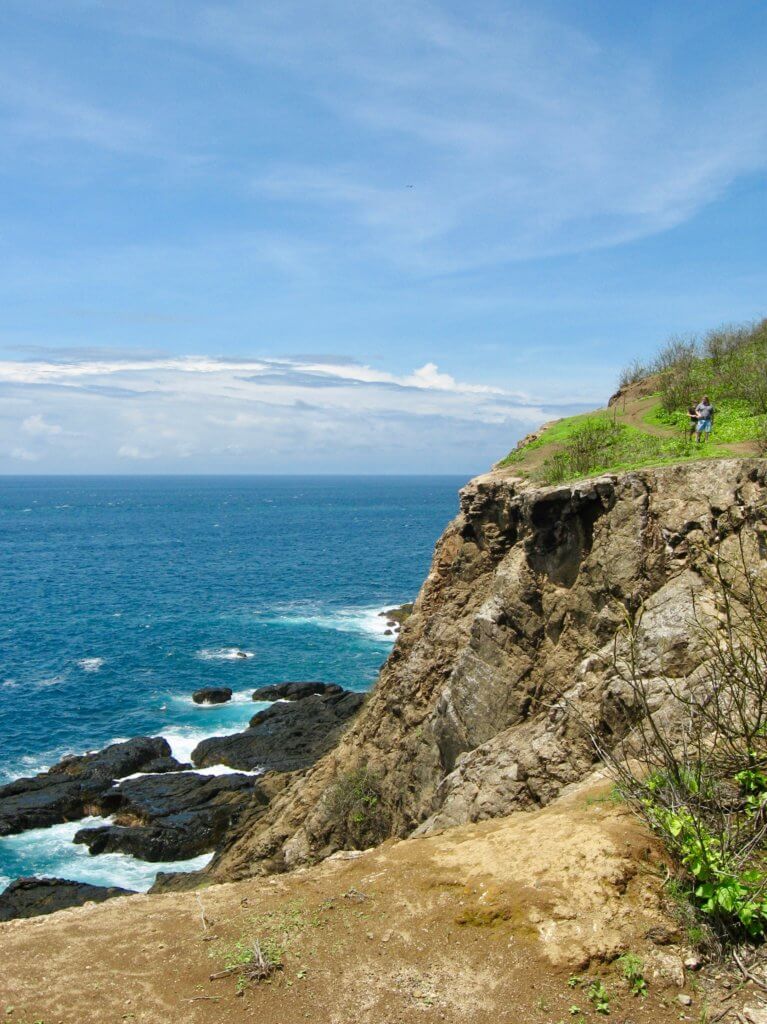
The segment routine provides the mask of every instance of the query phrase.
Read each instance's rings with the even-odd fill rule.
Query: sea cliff
[[[338,793],[362,780],[362,815],[369,813],[376,838],[428,835],[441,828],[547,805],[569,784],[585,779],[596,767],[590,729],[607,738],[620,736],[630,695],[616,672],[611,653],[627,614],[642,606],[641,655],[649,672],[669,680],[691,673],[704,655],[692,628],[694,602],[713,603],[699,553],[715,544],[725,556],[743,548],[749,558],[767,556],[767,463],[760,459],[723,459],[612,474],[552,487],[537,487],[502,469],[472,480],[461,493],[461,512],[440,537],[428,576],[369,700],[335,747],[306,774],[293,780],[254,821],[242,817],[207,871],[209,880],[226,880],[290,869],[320,860],[339,850],[360,845],[359,821],[340,811]]]

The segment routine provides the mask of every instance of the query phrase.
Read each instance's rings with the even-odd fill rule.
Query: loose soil
[[[144,1024],[229,1024],[236,1020],[283,1024],[307,1020],[320,1024],[405,1024],[431,1021],[482,1024],[551,1024],[600,1020],[587,994],[591,979],[601,979],[610,996],[610,1020],[646,1024],[701,1019],[704,994],[682,970],[683,945],[657,947],[645,937],[652,927],[674,937],[676,925],[663,911],[658,852],[633,817],[612,801],[603,781],[598,788],[580,786],[543,810],[451,829],[432,837],[389,842],[367,853],[343,852],[317,866],[289,874],[213,886],[191,893],[128,897],[0,926],[0,1011],[14,1024],[80,1024],[129,1021]],[[253,942],[283,963],[269,981],[238,987],[236,974],[212,981],[209,975],[221,971],[237,943]],[[631,996],[614,958],[627,949],[643,957],[649,990],[645,999]],[[681,992],[693,998],[688,1008],[676,1001]]]

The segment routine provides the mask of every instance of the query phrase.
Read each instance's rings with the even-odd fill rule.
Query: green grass
[[[767,425],[767,416],[754,414],[748,402],[738,399],[724,399],[714,405],[716,410],[712,437],[720,444],[752,441],[758,438]],[[678,435],[688,429],[689,421],[687,413],[683,410],[678,410],[668,414],[659,403],[645,415],[644,420],[648,425],[672,428]]]
[[[642,418],[649,428],[660,428],[668,433],[660,435],[621,421],[620,415],[608,410],[582,414],[556,421],[539,437],[521,449],[513,451],[499,463],[499,467],[518,466],[523,474],[531,453],[553,449],[541,465],[529,471],[530,477],[542,483],[559,483],[607,472],[627,471],[695,460],[726,457],[733,453],[724,445],[755,440],[767,432],[767,416],[754,414],[747,402],[737,399],[725,399],[717,403],[713,434],[704,445],[689,437],[689,421],[686,411],[666,413],[659,400]]]
[[[564,444],[570,439],[575,431],[587,420],[594,417],[595,413],[586,413],[557,420],[548,427],[542,435],[522,448],[511,452],[498,464],[501,468],[510,465],[518,464],[524,461],[528,453],[555,444]]]

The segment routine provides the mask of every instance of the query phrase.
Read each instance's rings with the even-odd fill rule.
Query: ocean
[[[258,706],[249,696],[255,687],[282,680],[325,680],[357,690],[369,689],[392,645],[379,611],[413,599],[426,575],[435,541],[457,509],[462,477],[109,477],[0,477],[0,783],[44,770],[66,754],[97,749],[113,741],[143,734],[166,736],[178,758],[184,760],[202,737],[243,729]],[[18,876],[43,874],[146,890],[158,871],[202,867],[209,855],[185,863],[149,864],[121,854],[91,855],[70,839],[88,819],[0,839],[0,888]],[[231,704],[209,707],[195,706],[190,694],[202,685],[227,685],[235,691]]]

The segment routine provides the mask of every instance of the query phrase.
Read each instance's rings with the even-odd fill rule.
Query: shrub
[[[382,842],[390,833],[391,817],[387,804],[383,797],[380,775],[364,767],[346,773],[340,776],[328,794],[327,800],[331,815],[351,843],[358,849],[364,849]]]
[[[636,358],[626,367],[620,372],[618,383],[619,391],[631,385],[638,382],[648,376],[651,371],[646,365]]]
[[[614,665],[632,694],[630,732],[617,746],[608,750],[604,739],[593,737],[600,753],[612,770],[625,799],[663,841],[676,865],[681,886],[720,938],[764,938],[767,934],[767,643],[767,587],[742,545],[735,561],[727,561],[719,551],[706,551],[701,563],[712,584],[717,603],[716,614],[696,608],[694,629],[706,658],[701,669],[683,682],[663,680],[667,706],[658,711],[658,677],[650,669],[640,667],[641,608],[627,616],[623,638],[616,646]]]

